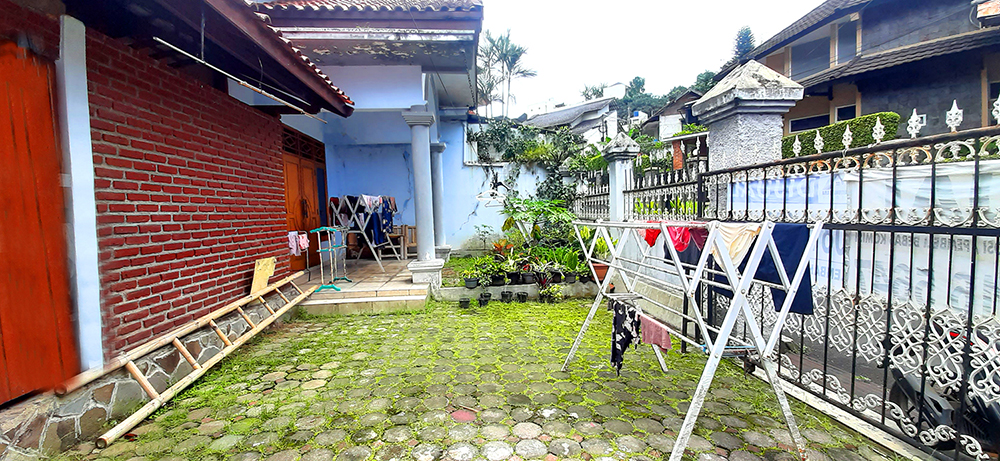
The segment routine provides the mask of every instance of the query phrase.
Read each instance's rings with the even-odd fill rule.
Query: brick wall
[[[88,28],[87,41],[88,81],[95,169],[105,355],[109,358],[177,325],[203,315],[247,293],[255,258],[278,256],[277,277],[289,274],[289,263],[284,246],[286,232],[280,122],[177,70],[149,58],[146,51],[139,51]],[[0,15],[0,40],[26,32],[39,52],[53,59],[58,55],[58,21],[54,18],[37,14],[0,0],[6,14]]]

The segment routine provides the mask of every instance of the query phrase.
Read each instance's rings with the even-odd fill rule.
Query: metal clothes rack
[[[808,269],[809,258],[823,229],[822,222],[812,225],[803,255],[791,276],[786,272],[773,237],[775,224],[769,221],[759,222],[759,233],[746,258],[748,262],[742,274],[730,254],[729,246],[721,234],[719,222],[664,222],[655,223],[591,222],[573,222],[575,232],[596,280],[595,263],[606,264],[609,268],[597,296],[562,366],[565,371],[576,352],[588,327],[604,298],[617,299],[625,297],[644,300],[696,325],[698,334],[690,335],[662,322],[664,327],[679,339],[700,349],[709,356],[669,460],[680,461],[685,450],[719,364],[724,356],[757,354],[781,408],[792,438],[802,460],[806,460],[805,446],[777,374],[774,353],[799,286]],[[764,338],[761,326],[751,308],[748,297],[752,284],[782,290],[787,293],[769,337]],[[731,290],[733,296],[720,328],[710,325],[703,317],[696,294],[702,284]],[[698,264],[684,263],[670,241],[669,227],[700,228],[709,231]],[[638,280],[660,288],[679,289],[693,310],[680,311],[635,291]],[[668,240],[669,259],[650,255],[655,246],[645,246],[637,231],[658,229]],[[765,252],[769,252],[777,268],[780,284],[754,279]],[[749,342],[731,335],[741,315],[750,334]],[[622,280],[626,293],[612,294],[607,290],[616,274]],[[631,241],[643,255],[637,260],[624,257],[623,252]],[[610,258],[604,261],[594,252],[600,238],[610,251]],[[583,226],[597,230],[588,246],[581,233]],[[671,276],[677,283],[647,273]],[[721,271],[709,266],[713,259]],[[725,282],[718,281],[716,276],[725,276]],[[613,237],[614,232],[621,235],[617,241]],[[662,263],[658,267],[650,262]]]
[[[346,195],[338,198],[340,202],[339,208],[333,211],[335,222],[348,234],[359,234],[373,255],[381,270],[386,272],[382,262],[382,256],[377,248],[387,246],[391,249],[398,260],[403,260],[399,249],[389,237],[389,229],[381,229],[387,242],[378,246],[373,243],[366,230],[368,225],[373,217],[377,217],[379,213],[378,209],[369,210],[362,195],[357,196],[356,200],[349,200]],[[379,196],[382,201],[379,207],[386,206],[385,201]],[[360,251],[356,259],[361,259]]]
[[[336,291],[341,291],[341,289],[335,285],[335,282],[343,280],[351,283],[353,281],[347,277],[346,262],[346,243],[344,233],[348,229],[341,227],[328,227],[324,226],[311,230],[310,233],[316,235],[317,239],[321,273],[320,284],[322,285],[316,290],[332,289]],[[330,277],[328,283],[324,268],[323,254],[329,254],[330,266]],[[340,234],[340,244],[336,243],[335,234]],[[327,243],[327,248],[323,247],[324,236]]]

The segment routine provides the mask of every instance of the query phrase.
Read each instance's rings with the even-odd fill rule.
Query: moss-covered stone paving
[[[601,309],[568,373],[559,370],[590,303],[578,300],[555,305],[498,303],[463,311],[452,305],[432,303],[424,313],[399,315],[301,318],[252,341],[134,430],[134,440],[120,440],[101,452],[86,444],[63,456],[67,459],[295,461],[332,460],[473,460],[564,459],[633,460],[666,459],[705,361],[700,353],[682,354],[672,350],[666,357],[669,373],[661,372],[649,347],[629,351],[620,378],[609,367],[610,313]],[[790,441],[768,385],[744,374],[737,365],[726,363],[720,370],[685,460],[792,460]],[[813,460],[884,460],[864,438],[799,403],[792,402]]]

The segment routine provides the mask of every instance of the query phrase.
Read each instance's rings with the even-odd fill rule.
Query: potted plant
[[[563,287],[557,284],[550,284],[539,291],[539,296],[543,302],[550,303],[556,303],[564,299]]]
[[[501,292],[501,298],[502,302],[507,303],[511,303],[513,300],[514,292],[505,290]]]
[[[526,292],[517,292],[516,294],[516,298],[518,303],[523,303],[527,302],[528,297],[528,293]]]
[[[521,266],[521,269],[519,275],[520,280],[522,284],[532,284],[536,283],[536,275],[532,268],[531,264],[526,263]]]
[[[605,239],[595,236],[592,230],[587,227],[582,227],[579,234],[588,247],[595,238],[598,239],[594,242],[592,258],[595,259],[606,261],[610,258],[610,250]],[[602,262],[592,261],[591,264],[597,277],[597,282],[602,283],[610,266]],[[617,240],[613,239],[611,244],[617,244]]]
[[[472,289],[476,288],[479,284],[481,275],[481,271],[476,267],[474,266],[470,268],[463,271],[461,275],[464,279],[465,287],[468,289]]]
[[[505,273],[510,285],[517,285],[521,283],[520,265],[517,260],[513,256],[509,256],[502,264]]]
[[[466,297],[462,297],[459,301],[459,307],[463,309],[468,309],[470,306],[470,298]]]

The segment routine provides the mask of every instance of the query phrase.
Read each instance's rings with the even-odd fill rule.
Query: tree
[[[479,51],[479,77],[477,83],[477,89],[482,90],[494,89],[493,93],[488,92],[480,96],[480,101],[490,105],[494,102],[501,102],[504,106],[504,116],[508,114],[509,102],[514,98],[510,91],[512,80],[518,78],[528,78],[536,76],[536,72],[525,67],[523,61],[523,56],[527,53],[527,48],[513,43],[510,39],[510,29],[505,34],[495,37],[488,31],[483,35],[484,40]]]
[[[688,88],[683,86],[675,86],[665,97],[667,100],[671,101],[675,100],[688,91]]]
[[[634,98],[640,95],[645,93],[645,79],[636,75],[632,80],[626,87],[626,91],[625,98]]]
[[[604,90],[608,87],[608,83],[602,83],[597,85],[591,86],[585,86],[584,90],[581,91],[581,96],[583,96],[585,100],[590,100],[602,98],[604,97]]]
[[[751,53],[756,46],[755,42],[755,38],[749,26],[743,26],[737,33],[734,45],[734,57],[737,61],[742,59]]]
[[[714,80],[716,73],[707,70],[698,75],[694,84],[691,89],[700,93],[704,94],[713,88],[716,82]]]

